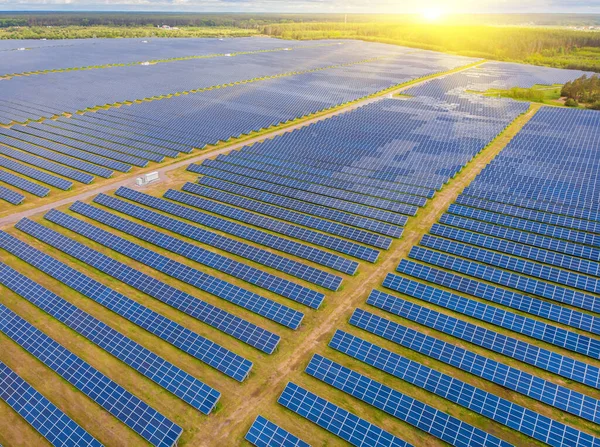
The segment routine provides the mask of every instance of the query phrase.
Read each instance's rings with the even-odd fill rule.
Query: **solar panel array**
[[[49,337],[0,303],[0,331],[20,345],[26,350],[115,417],[121,421],[153,445],[158,447],[175,445],[182,432],[181,428],[151,407]]]
[[[58,447],[71,445],[97,447],[102,447],[101,443],[94,438],[64,413],[13,371],[0,360],[0,397],[53,445]]]
[[[266,384],[283,372],[306,367],[300,386],[289,381],[277,403],[308,421],[276,425],[281,414],[269,407],[238,434],[256,446],[307,446],[302,429],[312,422],[344,442],[359,446],[408,446],[420,437],[461,447],[518,445],[525,440],[552,446],[600,447],[594,426],[600,422],[600,355],[599,326],[600,218],[597,182],[600,121],[591,111],[542,109],[463,193],[404,260],[366,300],[369,310],[357,309],[332,337],[317,331],[309,342],[329,341],[332,357],[319,350],[308,363],[289,362],[288,354],[302,344],[326,305],[335,306],[362,283],[369,283],[378,263],[414,216],[453,177],[529,106],[525,103],[472,94],[465,91],[569,81],[581,73],[488,63],[408,89],[411,98],[388,98],[187,168],[198,180],[156,196],[125,187],[44,215],[44,220],[23,219],[11,230],[0,232],[0,285],[57,319],[169,393],[204,414],[213,413],[223,390],[225,405],[235,401],[244,415],[249,405],[273,393]],[[307,42],[287,53],[274,40],[203,41],[197,54],[188,54],[194,42],[160,42],[137,55],[177,53],[184,59],[143,67],[127,49],[118,63],[131,65],[16,76],[2,82],[23,95],[7,94],[0,104],[0,119],[46,117],[126,99],[140,99],[188,88],[190,94],[0,129],[4,170],[0,169],[0,197],[17,203],[32,194],[52,194],[53,188],[104,178],[299,117],[356,99],[412,78],[467,63],[469,59],[367,43]],[[182,429],[1,304],[0,327],[3,333],[154,445],[175,445]],[[89,42],[73,42],[60,46],[34,45],[14,67],[33,67],[47,59],[41,49],[60,55],[74,50],[73,64],[86,62]],[[72,83],[72,93],[60,88],[39,99],[28,96],[24,89],[54,79]],[[199,92],[206,87],[292,71],[297,74]],[[203,363],[190,368],[168,350],[172,346]],[[136,326],[119,328],[103,316],[115,314]],[[99,83],[97,92],[81,95],[83,78]],[[84,297],[105,308],[99,314],[84,311]],[[147,345],[135,337],[139,328],[161,344]],[[102,40],[96,45],[108,51],[99,58],[110,63],[111,46]],[[231,59],[210,50],[220,46],[238,54]],[[139,85],[121,82],[124,76],[138,75]],[[253,387],[250,373],[254,365],[261,388]],[[100,385],[113,390],[109,400],[97,391]],[[146,45],[133,38],[124,49]],[[170,69],[172,87],[160,79]],[[324,430],[306,435],[311,443]],[[132,410],[133,400],[145,414]]]
[[[203,413],[208,414],[212,411],[220,396],[218,392],[169,362],[152,352],[80,309],[3,263],[0,263],[0,283],[57,319],[69,327],[116,357]]]
[[[359,99],[409,80],[470,63],[476,59],[451,56],[381,44],[352,41],[322,41],[306,43],[275,42],[269,39],[150,40],[145,43],[137,39],[124,40],[118,47],[111,39],[99,39],[93,45],[83,42],[46,46],[35,42],[29,51],[12,51],[8,70],[18,74],[27,67],[28,76],[13,76],[1,84],[0,123],[14,125],[9,129],[0,129],[0,142],[9,146],[10,156],[48,171],[58,178],[51,186],[64,190],[71,186],[63,177],[89,184],[95,176],[110,177],[117,171],[127,172],[134,167],[146,167],[205,146],[245,135]],[[80,115],[74,112],[124,102],[132,105]],[[149,66],[139,65],[144,54],[149,58],[153,54],[162,62]],[[94,59],[94,69],[50,72],[54,69],[86,67],[90,58]],[[2,195],[9,203],[16,204],[24,200],[6,191]],[[28,168],[34,179],[42,182],[50,178],[48,172],[36,173]],[[43,75],[33,76],[42,63],[48,63]],[[134,100],[155,99],[167,95],[166,100],[139,103]],[[103,59],[110,67],[97,68]],[[172,95],[179,92],[192,92],[185,95]],[[85,65],[68,67],[79,62]],[[126,80],[137,78],[135,84]]]
[[[262,416],[259,415],[253,423],[245,437],[246,440],[258,447],[310,447],[310,445],[275,424]]]

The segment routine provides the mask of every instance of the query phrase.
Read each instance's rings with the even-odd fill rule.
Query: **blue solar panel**
[[[5,144],[58,163],[92,174],[107,178],[113,176],[113,171],[100,166],[73,158],[74,157],[95,162],[101,164],[105,163],[105,160],[99,157],[86,156],[81,152],[74,149],[72,150],[58,144],[39,138],[35,137],[9,129],[4,129],[0,128],[0,141]],[[25,141],[35,142],[38,146],[31,144]],[[61,152],[70,156],[60,154]],[[50,150],[44,148],[50,148]]]
[[[85,312],[11,268],[5,264],[0,263],[0,283],[57,319],[78,333],[94,343],[203,413],[210,414],[220,397],[220,393],[174,365],[147,349]]]
[[[506,204],[488,201],[462,195],[457,198],[455,203],[471,207],[521,218],[542,223],[564,227],[593,233],[600,234],[600,223],[566,216],[528,209]]]
[[[383,286],[415,298],[432,303],[515,332],[523,334],[554,345],[592,356],[600,352],[600,341],[577,333],[514,313],[451,293],[413,280],[404,278],[397,275],[388,274],[384,281]]]
[[[557,447],[568,445],[595,445],[600,441],[587,434],[521,406],[436,370],[341,331],[337,331],[330,343],[330,346],[352,357],[365,362],[400,379],[431,392],[533,438]],[[398,325],[395,341],[401,345],[410,347],[419,346],[417,342],[425,343],[430,348],[437,340],[405,327]],[[376,332],[378,328],[367,328],[371,332]],[[547,398],[556,398],[556,392]],[[597,404],[592,398],[588,403]],[[598,416],[594,415],[593,420],[597,420]]]
[[[94,178],[92,175],[46,160],[46,159],[34,156],[27,153],[10,148],[4,145],[0,145],[0,154],[4,155],[14,160],[18,160],[43,169],[58,175],[75,180],[81,183],[88,184],[92,182]],[[28,169],[30,173],[37,173],[35,178],[62,189],[68,189],[67,185],[71,183],[67,181],[31,168]],[[23,166],[19,164],[13,164],[14,166]],[[19,169],[24,170],[24,168]]]
[[[390,238],[375,234],[359,229],[336,223],[329,220],[322,219],[301,213],[249,199],[212,188],[201,187],[200,185],[193,185],[193,193],[200,196],[209,198],[219,202],[231,204],[236,208],[241,208],[255,212],[278,219],[294,223],[359,242],[378,248],[388,249],[392,241]],[[371,260],[370,256],[366,260]],[[375,250],[375,254],[379,254]]]
[[[298,190],[369,206],[383,210],[387,210],[410,215],[416,214],[416,207],[425,206],[426,199],[409,195],[397,195],[395,200],[380,198],[355,192],[322,185],[317,182],[310,182],[295,178],[294,174],[288,170],[282,170],[282,173],[275,174],[266,165],[248,162],[241,162],[237,159],[223,155],[219,155],[216,160],[204,160],[200,166],[207,168],[215,169],[256,179]],[[199,165],[191,165],[195,168]],[[194,171],[193,167],[189,170]]]
[[[234,223],[225,228],[228,232],[258,243],[298,257],[309,260],[314,262],[351,275],[355,274],[358,267],[358,263],[335,254],[330,253],[307,245],[298,243],[260,230],[256,230],[247,226]],[[165,197],[193,207],[202,209],[205,201],[204,199],[172,190],[168,190],[163,197]],[[198,212],[194,215],[199,217],[207,214]],[[217,222],[223,224],[224,220],[219,217]],[[331,277],[328,282],[332,282]],[[341,282],[341,277],[337,279]]]
[[[25,200],[25,196],[0,185],[0,199],[5,200],[5,201],[14,205],[19,205]]]
[[[475,427],[408,396],[401,393],[394,389],[367,377],[328,359],[316,353],[305,370],[308,374],[373,406],[432,435],[454,446],[461,447],[484,446],[499,446],[508,447],[512,445]],[[416,376],[416,380],[424,380],[424,376]],[[412,374],[419,373],[413,369]],[[449,382],[443,386],[450,386]]]
[[[198,334],[140,304],[42,252],[21,241],[10,234],[0,231],[0,247],[56,279],[165,341],[218,370],[239,381],[245,380],[252,366],[251,362]]]
[[[168,199],[170,194],[174,197],[188,198],[187,202],[200,209],[233,219],[258,227],[317,245],[372,262],[376,262],[379,252],[377,251],[351,242],[274,219],[242,210],[237,206],[228,206],[223,204],[221,198],[217,198],[216,201],[190,196],[182,193],[175,194],[174,190],[169,190],[165,195]],[[226,195],[224,203],[229,203],[247,200],[240,197],[225,193],[212,189],[204,188],[205,192],[203,196],[210,196],[210,192]]]
[[[12,159],[20,159],[13,154],[6,154],[9,150],[0,145],[0,153],[7,155],[10,158],[0,157],[0,166],[15,172],[34,179],[46,184],[56,187],[63,190],[67,190],[72,187],[73,183],[56,176],[52,175],[17,162]]]
[[[358,447],[412,447],[408,443],[361,418],[337,406],[291,382],[289,382],[279,398],[278,403],[330,432],[351,444]]]
[[[272,333],[171,286],[85,246],[48,228],[27,219],[23,219],[14,227],[36,238],[137,289],[195,318],[269,354],[273,353],[280,339],[278,335]]]
[[[28,180],[15,175],[11,173],[0,170],[0,181],[13,186],[17,188],[35,195],[39,197],[43,197],[47,196],[50,191],[50,189],[37,184]]]
[[[568,325],[572,327],[599,334],[600,327],[596,317],[579,311],[514,292],[485,283],[407,260],[403,259],[397,267],[398,272],[474,296],[496,303]]]
[[[132,394],[91,366],[7,308],[0,303],[0,331],[12,339],[79,390],[97,403],[103,408],[153,445],[159,447],[170,447],[176,444],[182,433],[182,429],[174,423]]]
[[[367,301],[367,303],[402,317],[482,347],[567,378],[596,388],[600,388],[600,368],[563,355],[505,335],[475,325],[381,292],[373,290]],[[365,313],[361,309],[354,314]]]
[[[455,215],[470,218],[519,230],[522,230],[541,235],[592,246],[595,247],[600,247],[600,235],[596,235],[592,233],[535,222],[529,220],[517,218],[472,208],[468,208],[461,205],[452,204],[449,208],[448,212]]]
[[[192,165],[187,169],[193,172],[221,180],[223,180],[270,193],[314,204],[314,205],[323,206],[336,210],[350,213],[395,225],[404,226],[407,221],[407,217],[393,212],[369,207],[339,199],[327,197],[312,193],[305,192],[292,188],[263,181],[202,166]],[[410,207],[410,209],[405,210],[407,215],[412,216],[416,213],[416,207]],[[200,184],[207,185],[202,177],[199,182]]]
[[[404,333],[404,336],[394,335],[393,341],[406,348],[435,359],[547,404],[597,423],[600,419],[600,402],[596,399],[548,381],[528,373],[457,346],[399,325],[390,325],[397,329],[397,334]],[[337,330],[329,345],[331,347],[398,377],[405,373],[407,366],[411,361],[402,357],[397,354],[342,331]],[[386,325],[386,320],[374,319],[370,325],[369,313],[357,311],[352,318],[352,323],[372,333],[379,333],[379,324]]]
[[[10,406],[55,447],[79,446],[102,447],[101,443],[94,438],[64,413],[7,366],[0,361],[0,398]]]
[[[290,241],[275,237],[269,234],[222,219],[161,199],[144,194],[125,188],[120,188],[116,191],[117,195],[151,207],[205,226],[271,247],[285,249],[288,244],[295,245]],[[337,290],[342,281],[341,277],[330,274],[298,262],[273,254],[266,250],[256,248],[248,244],[234,245],[242,250],[242,256],[269,266],[279,265],[281,270],[285,272],[333,290]],[[219,239],[221,246],[231,244],[231,239]],[[298,250],[292,250],[295,254]]]
[[[303,317],[301,313],[273,301],[207,274],[115,235],[88,223],[59,212],[55,212],[47,216],[47,219],[90,239],[157,270],[225,300],[231,302],[290,328],[297,329]],[[82,214],[103,222],[107,220],[114,222],[121,218],[109,214],[108,219],[101,214],[106,212],[78,201],[70,208]],[[164,235],[162,239],[167,240],[169,236]]]
[[[310,447],[310,445],[263,417],[259,415],[255,420],[244,438],[252,444],[258,447]]]
[[[600,249],[552,238],[518,230],[514,230],[509,228],[486,223],[449,214],[445,214],[440,218],[440,223],[477,232],[480,233],[493,236],[523,244],[546,249],[590,260],[596,260],[600,259]]]
[[[104,166],[111,166],[120,171],[127,172],[131,169],[131,165],[142,167],[148,166],[148,161],[131,155],[125,154],[67,138],[62,136],[49,133],[27,126],[13,126],[12,129],[15,129],[26,135],[34,136],[42,138],[51,142],[58,143],[66,146],[69,150],[72,148],[90,154],[95,157],[97,156],[106,157],[112,165],[102,164]],[[112,163],[115,161],[116,165]]]
[[[239,195],[243,197],[258,200],[266,203],[295,211],[327,219],[337,223],[344,224],[352,226],[384,235],[397,238],[401,236],[403,231],[402,227],[382,222],[369,218],[337,210],[324,206],[315,205],[301,200],[293,199],[262,191],[259,191],[253,188],[235,184],[208,177],[203,177],[200,181],[201,186],[206,186]],[[194,193],[194,184],[186,183],[181,190]]]
[[[600,301],[594,296],[537,280],[496,268],[490,267],[474,262],[468,261],[452,256],[414,246],[408,254],[411,258],[477,278],[491,282],[545,298],[595,312],[600,312]]]
[[[600,277],[600,263],[587,260],[539,248],[529,246],[479,234],[442,225],[435,224],[430,231],[431,234],[493,250],[548,264],[554,266],[593,276]]]
[[[562,270],[506,255],[460,243],[439,238],[428,235],[425,235],[422,239],[420,244],[425,247],[455,255],[521,274],[553,282],[577,289],[589,292],[596,293],[600,290],[600,285],[598,280],[591,277]]]
[[[227,273],[301,303],[317,307],[323,300],[323,294],[246,265],[180,240],[122,219],[123,222],[129,222],[126,227],[139,230],[131,234],[162,246],[167,249]],[[163,215],[100,193],[93,201],[99,203],[113,209],[160,227],[219,248],[219,244],[213,241],[219,236],[209,232]],[[175,243],[171,244],[164,243],[168,240]]]

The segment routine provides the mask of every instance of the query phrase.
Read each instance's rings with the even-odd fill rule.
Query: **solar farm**
[[[0,444],[6,446],[316,446],[600,447],[600,307],[600,113],[477,94],[491,89],[560,84],[580,77],[584,72],[489,61],[385,44],[346,40],[290,41],[259,37],[214,39],[88,39],[64,41],[0,41]],[[160,180],[141,185],[135,179],[155,171]]]

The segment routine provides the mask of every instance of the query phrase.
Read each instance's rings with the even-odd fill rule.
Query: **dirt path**
[[[412,87],[419,85],[437,77],[466,70],[477,64],[472,64],[461,68],[442,73],[437,76],[432,77],[400,87],[383,95],[372,97],[335,110],[330,113],[324,114],[288,127],[277,130],[214,150],[200,153],[196,156],[161,167],[157,167],[137,172],[126,177],[112,182],[104,183],[96,188],[90,189],[74,195],[19,212],[14,213],[0,218],[0,229],[14,224],[23,218],[32,216],[80,200],[84,200],[103,192],[114,190],[122,186],[136,187],[136,178],[148,172],[159,172],[160,181],[164,181],[166,173],[186,166],[192,163],[197,163],[209,158],[235,150],[254,143],[262,141],[295,130],[340,114],[349,112],[365,105],[378,101]],[[152,187],[159,182],[153,182]]]
[[[528,112],[516,119],[509,127],[478,155],[428,203],[406,227],[401,241],[392,254],[367,277],[362,279],[359,287],[353,289],[325,319],[320,322],[306,339],[291,355],[286,357],[267,379],[257,385],[254,390],[248,392],[248,396],[240,406],[211,431],[219,437],[212,438],[211,445],[221,445],[228,440],[229,428],[243,422],[260,403],[267,399],[274,401],[278,398],[283,382],[288,380],[288,376],[291,372],[303,367],[319,343],[327,339],[327,335],[331,333],[341,321],[363,302],[365,296],[374,288],[380,285],[384,277],[395,268],[401,258],[405,257],[411,249],[441,216],[460,194],[486,166],[508,143],[533,116],[542,105],[533,103]]]

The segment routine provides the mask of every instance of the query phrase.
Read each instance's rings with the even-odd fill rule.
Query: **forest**
[[[589,76],[583,75],[583,76],[573,81],[568,82],[561,88],[561,96],[566,97],[567,99],[566,105],[576,106],[580,104],[584,104],[589,108],[600,110],[600,77],[597,75]],[[568,105],[567,102],[571,102]]]
[[[581,70],[600,72],[600,16],[559,14],[450,16],[439,22],[429,23],[416,16],[400,15],[288,14],[150,13],[63,12],[28,13],[0,13],[0,39],[41,39],[143,37],[223,37],[262,35],[286,39],[318,39],[331,38],[356,39],[393,44],[483,58]],[[585,31],[568,28],[575,25],[595,28]],[[179,29],[164,29],[171,26]]]

